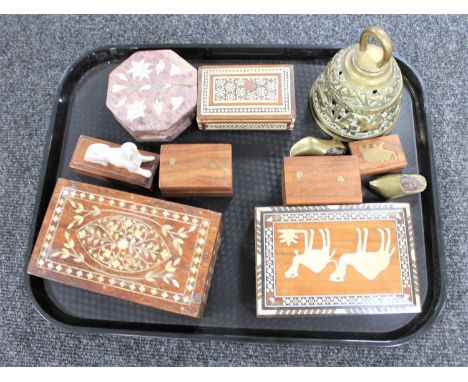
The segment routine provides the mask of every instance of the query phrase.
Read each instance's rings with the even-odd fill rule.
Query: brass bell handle
[[[368,37],[373,37],[379,42],[382,47],[383,51],[383,55],[381,60],[377,63],[377,67],[380,69],[390,60],[393,54],[393,49],[391,40],[387,34],[382,29],[373,26],[365,29],[361,34],[360,39],[359,50],[362,52],[367,49],[368,41]]]

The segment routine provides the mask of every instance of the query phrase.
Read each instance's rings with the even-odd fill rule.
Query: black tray
[[[116,142],[131,140],[131,136],[119,125],[105,105],[108,75],[119,63],[137,50],[171,48],[194,65],[225,63],[291,63],[295,65],[297,112],[296,128],[291,132],[230,132],[224,131],[202,132],[193,125],[174,142],[220,142],[233,144],[234,198],[183,198],[176,201],[222,212],[224,228],[222,241],[204,317],[199,320],[173,314],[26,275],[26,286],[35,306],[44,317],[59,326],[84,332],[98,332],[137,335],[172,336],[206,339],[220,339],[258,341],[350,343],[370,343],[380,345],[395,345],[405,342],[428,327],[438,314],[444,302],[443,258],[431,132],[425,109],[422,83],[414,71],[403,60],[398,60],[405,82],[401,117],[394,132],[400,135],[409,164],[405,172],[420,172],[428,181],[428,189],[421,195],[406,198],[412,208],[422,303],[422,313],[371,316],[267,318],[255,318],[254,206],[272,206],[281,204],[281,163],[293,143],[307,135],[323,135],[313,120],[308,107],[308,96],[312,83],[338,49],[328,47],[178,46],[124,46],[97,49],[79,58],[66,72],[61,81],[46,143],[43,168],[30,237],[28,261],[57,178],[62,177],[158,197],[160,192],[152,193],[78,175],[69,168],[68,164],[79,135],[84,134]],[[159,152],[159,143],[139,144],[142,149]],[[364,195],[365,202],[381,201],[367,190]]]

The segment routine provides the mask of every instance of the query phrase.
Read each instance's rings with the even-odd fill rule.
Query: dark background
[[[259,365],[409,365],[466,365],[468,357],[467,334],[468,237],[467,216],[467,154],[466,143],[468,138],[467,105],[468,16],[277,16],[0,16],[0,209],[1,213],[0,236],[0,365]],[[342,347],[291,345],[262,345],[146,338],[75,334],[60,329],[47,322],[36,312],[26,293],[23,272],[28,239],[46,134],[54,101],[54,93],[63,72],[83,52],[104,45],[142,43],[225,43],[347,45],[357,42],[360,31],[371,23],[383,27],[392,38],[396,53],[410,63],[425,83],[428,113],[433,126],[436,163],[447,267],[447,301],[439,319],[427,332],[410,343],[396,348]]]

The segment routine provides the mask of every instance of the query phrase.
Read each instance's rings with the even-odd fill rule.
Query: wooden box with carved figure
[[[351,154],[357,157],[359,161],[359,167],[361,176],[367,176],[393,172],[401,172],[407,165],[407,161],[398,135],[388,135],[370,139],[351,142],[349,144]]]
[[[233,192],[232,169],[232,149],[230,144],[169,144],[161,146],[160,157],[159,187],[162,193],[166,196],[178,197],[199,196],[218,196],[227,197],[232,196]]]
[[[358,164],[358,160],[353,156],[311,156],[309,157],[300,156],[296,157],[285,157],[283,163],[282,185],[283,201],[283,205],[308,205],[331,204],[362,203],[362,196],[361,181]]]
[[[197,70],[185,60],[172,50],[148,50],[134,53],[111,72],[109,78],[106,105],[120,124],[138,141],[172,141],[191,124],[194,117],[197,100]]]
[[[133,154],[140,157],[136,162],[141,162],[137,172],[132,172],[123,167],[118,167],[109,162],[109,158],[104,155],[108,149],[115,149],[121,147],[121,145],[92,137],[81,135],[77,143],[69,164],[70,168],[81,174],[96,178],[117,181],[123,183],[135,185],[152,190],[155,173],[159,163],[159,155],[155,153],[140,150]],[[86,158],[89,153],[90,145],[106,145],[104,152],[100,151],[96,151],[96,158]]]
[[[257,316],[326,315],[413,313],[421,311],[417,268],[410,207],[408,203],[372,203],[374,204],[304,207],[256,207],[256,230],[255,234],[256,258]]]
[[[294,65],[206,65],[198,68],[198,85],[197,122],[200,129],[207,130],[293,130],[296,116],[294,76]]]
[[[28,268],[29,274],[95,292],[131,301],[167,311],[199,318],[204,310],[221,235],[221,214],[206,210],[59,178],[55,188],[32,253]]]

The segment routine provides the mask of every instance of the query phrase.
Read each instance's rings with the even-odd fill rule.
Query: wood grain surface
[[[301,207],[261,207],[256,209],[257,316],[280,315],[353,314],[420,312],[420,302],[410,209],[408,204],[374,203],[356,205]]]
[[[285,157],[283,164],[283,175],[282,179],[283,205],[308,205],[331,204],[362,203],[362,199],[361,180],[358,165],[358,160],[353,156],[311,156],[307,157]]]
[[[221,236],[221,214],[202,209],[64,179],[59,179],[57,183],[29,262],[28,273],[37,276],[80,288],[164,310],[194,317],[202,317]]]
[[[220,196],[227,197],[233,195],[232,162],[232,148],[230,144],[169,144],[161,146],[161,158],[159,178],[159,187],[162,193],[167,196]]]
[[[350,153],[358,158],[361,176],[375,175],[392,172],[401,172],[408,164],[398,135],[389,135],[371,139],[351,142],[349,143]]]

